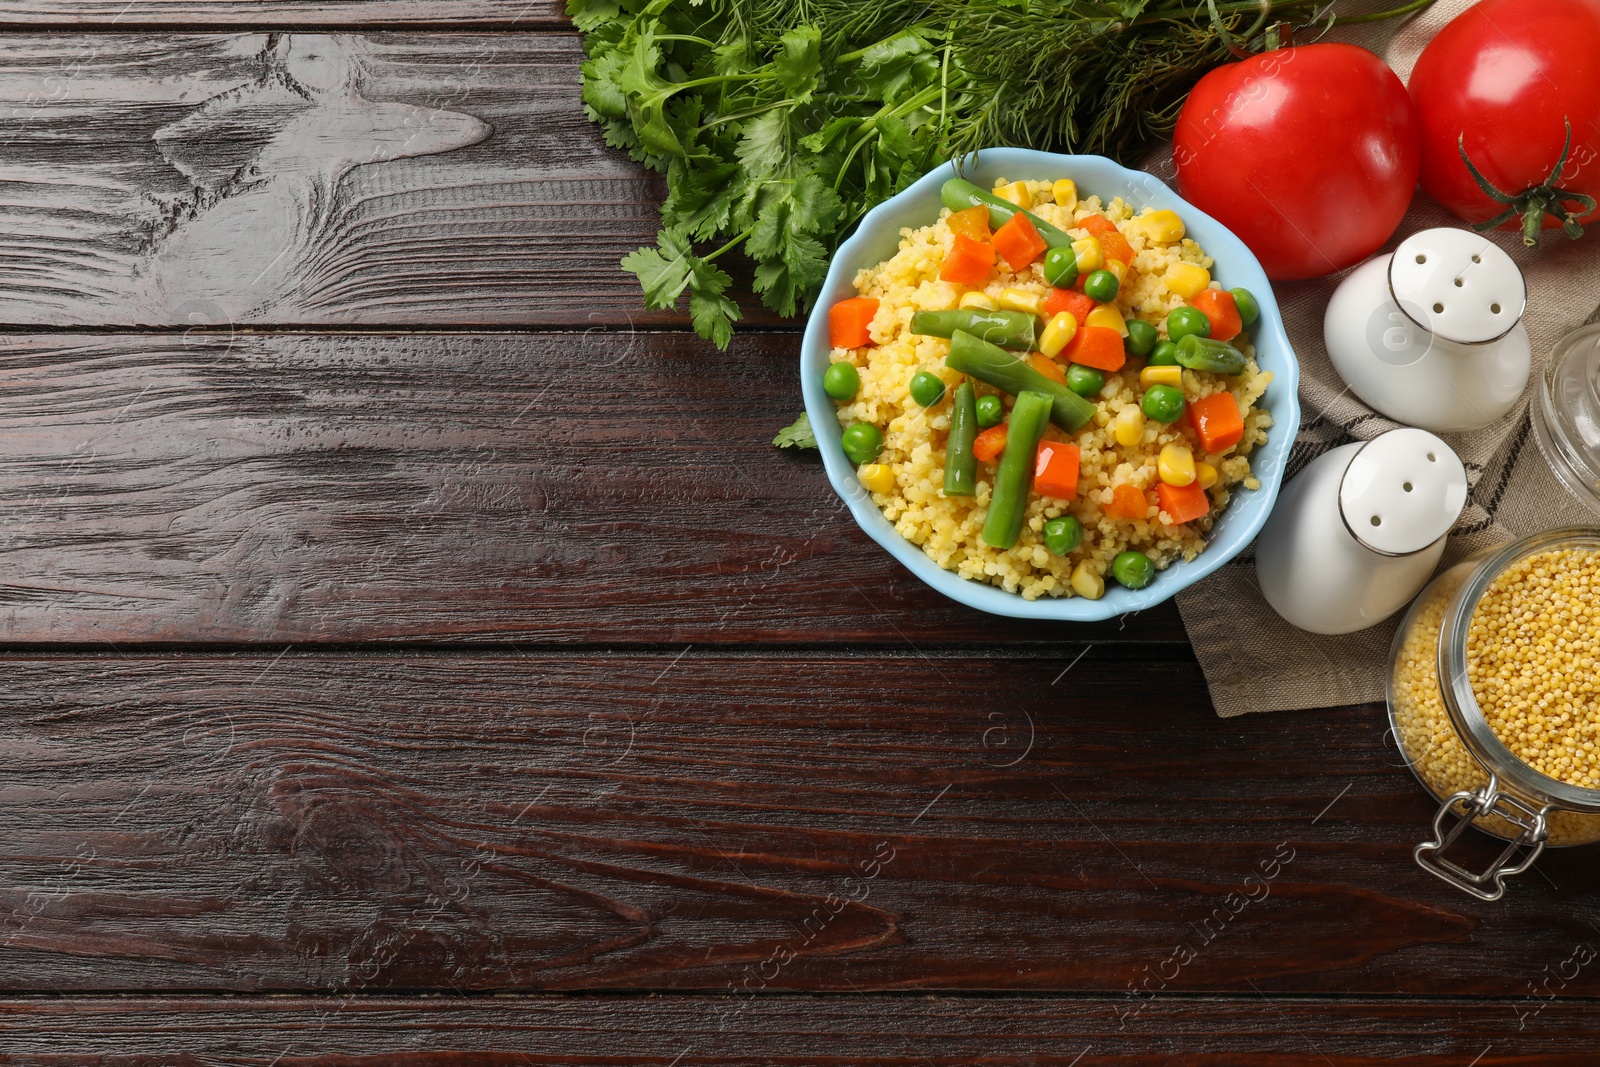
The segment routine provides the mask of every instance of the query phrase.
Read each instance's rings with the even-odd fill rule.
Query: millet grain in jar
[[[1494,733],[1516,757],[1546,776],[1583,788],[1600,788],[1600,601],[1600,552],[1584,549],[1559,549],[1533,554],[1512,563],[1492,581],[1475,607],[1466,638],[1468,681],[1482,714]],[[1464,563],[1432,585],[1418,606],[1395,660],[1392,698],[1398,742],[1424,783],[1439,797],[1482,788],[1489,774],[1463,744],[1449,716],[1438,673],[1438,637],[1451,598],[1472,568]],[[1600,841],[1600,816],[1557,810],[1549,815],[1549,843],[1556,846]],[[1517,832],[1499,820],[1485,819],[1485,828],[1512,836]]]

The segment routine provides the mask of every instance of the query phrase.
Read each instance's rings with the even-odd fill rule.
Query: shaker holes
[[[1403,484],[1403,490],[1408,493],[1412,492],[1414,488],[1413,483],[1408,481]]]
[[[1376,527],[1381,525],[1381,519],[1378,515],[1373,515],[1370,521],[1372,526]]]
[[[1444,305],[1441,303],[1435,303],[1433,306],[1433,311],[1436,313],[1442,313],[1444,310]]]

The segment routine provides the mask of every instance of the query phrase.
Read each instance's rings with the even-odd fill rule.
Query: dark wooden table
[[[725,355],[696,340],[677,316],[646,312],[617,258],[651,237],[659,182],[604,146],[577,103],[578,42],[554,1],[14,0],[4,5],[0,157],[0,626],[6,639],[0,771],[0,1064],[614,1064],[1581,1064],[1600,1060],[1596,849],[1551,853],[1498,904],[1479,904],[1418,871],[1409,855],[1433,809],[1396,756],[1378,706],[1218,720],[1172,609],[1086,627],[1021,624],[964,611],[923,589],[853,528],[812,458],[769,447],[799,407],[796,326],[757,312]]]

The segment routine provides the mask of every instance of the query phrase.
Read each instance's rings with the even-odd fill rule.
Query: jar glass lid
[[[1600,325],[1584,327],[1563,339],[1551,355],[1534,404],[1533,421],[1536,439],[1542,453],[1562,484],[1586,506],[1600,515]]]

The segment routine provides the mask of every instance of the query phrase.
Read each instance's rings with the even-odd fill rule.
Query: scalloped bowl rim
[[[861,486],[840,445],[841,432],[834,402],[822,389],[821,380],[829,360],[827,308],[837,300],[855,295],[852,282],[857,270],[882,262],[898,248],[900,228],[927,225],[940,209],[939,188],[958,171],[952,162],[938,167],[900,193],[870,210],[835,254],[802,338],[800,365],[804,400],[830,482],[862,530],[923,582],[953,600],[995,615],[1045,620],[1098,621],[1156,606],[1217,570],[1242,552],[1260,532],[1275,502],[1299,424],[1299,370],[1271,285],[1258,261],[1241,240],[1214,219],[1195,208],[1153,175],[1128,169],[1102,156],[1066,155],[1018,148],[991,148],[969,157],[961,173],[986,187],[996,175],[1037,180],[1049,177],[1073,177],[1083,196],[1122,197],[1136,207],[1172,208],[1183,217],[1187,232],[1215,259],[1215,277],[1229,288],[1243,286],[1256,296],[1262,314],[1253,331],[1259,365],[1275,377],[1259,404],[1274,415],[1267,442],[1252,452],[1252,471],[1262,487],[1237,491],[1215,526],[1210,544],[1195,560],[1174,562],[1143,590],[1130,590],[1110,582],[1102,599],[1045,596],[1029,602],[1019,594],[942,569],[917,546],[898,533]]]

